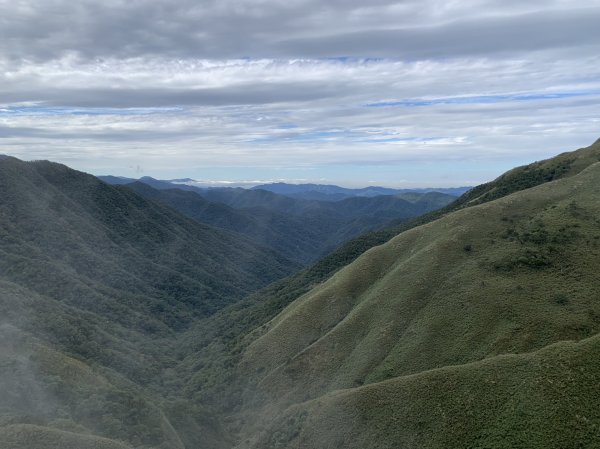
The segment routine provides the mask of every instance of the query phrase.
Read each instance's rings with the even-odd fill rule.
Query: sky
[[[214,0],[0,0],[0,152],[27,160],[50,159],[90,173],[166,179],[189,178],[213,182],[230,181],[252,183],[276,181],[330,183],[348,186],[436,187],[474,185],[493,179],[510,168],[592,144],[600,135],[600,0],[404,0]]]

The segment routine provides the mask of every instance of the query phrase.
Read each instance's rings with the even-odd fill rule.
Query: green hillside
[[[200,318],[206,317],[296,268],[293,263],[270,250],[259,247],[241,237],[199,224],[164,206],[143,199],[127,188],[109,186],[93,177],[50,162],[26,163],[13,158],[0,159],[0,366],[0,434],[17,447],[35,447],[46,439],[49,449],[82,445],[93,447],[122,447],[94,436],[122,441],[131,447],[176,448],[220,448],[227,439],[214,415],[200,405],[181,401],[181,393],[164,379],[176,362],[177,335]],[[88,435],[79,438],[70,433]]]
[[[0,427],[0,449],[45,449],[50,448],[73,449],[130,449],[130,447],[117,441],[91,436],[57,430],[33,425],[10,425],[12,426]]]
[[[306,449],[595,448],[600,437],[600,352],[600,270],[600,146],[598,142],[591,147],[514,170],[488,184],[475,188],[442,210],[350,242],[309,268],[282,280],[296,265],[272,251],[256,245],[241,235],[205,226],[126,187],[109,186],[90,176],[47,162],[25,163],[12,158],[0,159],[0,343],[0,448],[199,449]],[[390,199],[382,196],[379,205],[353,200],[351,208],[369,212],[388,208]]]
[[[382,231],[366,234],[345,244],[309,268],[282,281],[275,283],[264,290],[216,314],[209,320],[203,320],[187,334],[183,344],[184,352],[187,356],[183,366],[192,380],[188,385],[189,391],[207,400],[228,398],[227,404],[235,407],[238,402],[236,388],[231,393],[232,374],[229,368],[225,377],[221,375],[224,366],[230,367],[238,363],[241,351],[252,341],[253,336],[247,337],[247,334],[266,323],[293,301],[330,277],[370,248],[386,242],[402,232],[437,219],[467,206],[478,195],[468,192],[446,208]],[[600,159],[600,140],[590,147],[560,155],[556,161],[552,159],[535,163],[512,171],[516,185],[521,187],[530,185],[530,167],[541,167],[544,173],[550,173],[567,158],[575,161],[571,164],[572,172],[561,171],[561,176],[572,176]],[[506,176],[501,176],[496,180],[476,189],[480,192],[497,191],[502,190],[506,192],[518,191],[517,187],[512,187],[506,180]],[[541,180],[538,175],[535,179],[536,184],[553,179],[554,175]],[[197,358],[201,358],[205,361],[201,364],[196,363]]]
[[[361,448],[394,449],[446,449],[453,448],[502,449],[525,448],[553,449],[598,448],[600,422],[598,382],[600,375],[600,343],[598,335],[577,343],[561,342],[533,353],[497,356],[470,364],[446,367],[352,389],[338,391],[292,407],[268,425],[268,430],[242,442],[237,448],[275,449],[284,448],[296,449]]]
[[[278,367],[292,358],[291,364],[305,364],[327,380],[324,388],[352,386],[351,382],[366,383],[452,364],[463,363],[492,354],[533,350],[559,340],[588,337],[597,331],[593,287],[600,279],[597,267],[600,262],[599,220],[600,165],[594,165],[575,178],[548,184],[475,207],[471,207],[403,233],[386,244],[372,249],[289,307],[267,326],[266,334],[251,345],[247,356],[257,368]],[[310,385],[301,385],[302,394],[322,387],[312,379]],[[583,307],[582,316],[570,314],[576,306]],[[274,382],[269,381],[270,390],[276,390]],[[303,372],[303,366],[289,370]],[[318,356],[311,351],[327,352]],[[316,366],[313,357],[322,361]]]
[[[126,188],[109,186],[93,177],[50,162],[25,163],[13,158],[0,160],[0,211],[4,219],[0,222],[2,278],[90,312],[107,312],[111,310],[129,325],[139,312],[157,318],[169,327],[177,327],[196,317],[205,316],[257,289],[293,271],[296,266],[281,256],[241,238],[200,224],[155,203],[146,201]],[[165,308],[160,305],[163,300],[176,307]],[[152,313],[153,308],[160,308],[160,314]],[[114,296],[121,296],[121,301],[115,301]]]
[[[551,181],[575,175],[590,165],[600,160],[600,139],[590,146],[573,151],[563,153],[553,158],[536,162],[511,170],[493,181],[478,186],[470,190],[448,205],[410,220],[406,221],[376,232],[367,233],[342,245],[333,253],[319,262],[320,267],[319,271],[326,273],[321,279],[325,279],[331,274],[349,263],[365,251],[372,247],[386,242],[401,232],[437,219],[449,213],[475,204],[479,204]]]
[[[597,394],[590,397],[593,406],[582,403],[584,392],[572,384],[574,403],[562,403],[562,393],[552,396],[551,391],[533,391],[531,399],[526,399],[526,379],[535,384],[540,369],[535,356],[498,357],[504,354],[526,354],[563,341],[587,339],[600,331],[600,305],[598,298],[600,255],[600,164],[596,163],[574,175],[454,212],[428,224],[405,231],[387,243],[370,250],[322,284],[295,300],[275,318],[255,331],[243,356],[240,370],[250,381],[245,400],[250,410],[261,410],[263,421],[258,420],[258,429],[290,406],[287,437],[276,424],[252,447],[441,447],[521,447],[509,444],[526,441],[525,432],[532,431],[529,447],[590,447],[599,418]],[[573,363],[591,370],[574,372],[588,383],[599,380],[595,339],[590,340]],[[486,367],[496,365],[510,377],[498,380],[502,387],[497,394],[478,387],[483,373],[471,363],[479,361]],[[522,395],[524,430],[515,424],[519,419],[508,408],[504,414],[494,414],[513,390]],[[585,445],[547,445],[555,431],[542,433],[546,427],[569,429],[568,437]],[[447,424],[461,427],[445,433],[426,411],[434,403],[436,412],[450,417]],[[444,379],[441,373],[456,376],[457,390],[436,391],[433,378]],[[483,429],[454,410],[466,401],[473,406],[467,411],[486,425]],[[245,434],[256,435],[256,420],[248,416],[241,420]],[[576,417],[560,413],[581,411],[583,434],[574,433]],[[540,352],[546,361],[553,350],[568,354],[564,343]],[[539,416],[534,413],[548,402],[555,405]],[[361,417],[345,415],[351,402]],[[388,393],[390,385],[405,389],[396,396]],[[556,374],[557,382],[568,384],[574,379]],[[586,157],[597,147],[583,152]],[[430,396],[419,399],[426,391]]]

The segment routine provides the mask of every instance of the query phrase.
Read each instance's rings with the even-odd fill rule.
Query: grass
[[[50,448],[73,449],[131,449],[131,447],[120,442],[104,438],[59,430],[35,425],[9,425],[11,426],[0,427],[0,449],[46,449]]]
[[[367,234],[346,244],[311,267],[283,281],[278,282],[240,302],[199,323],[185,336],[181,349],[186,358],[180,369],[190,380],[185,388],[188,394],[219,407],[235,408],[240,406],[239,391],[246,381],[246,375],[236,379],[232,368],[238,364],[245,348],[268,329],[268,323],[289,304],[334,275],[366,251],[416,227],[428,224],[450,214],[532,186],[543,184],[555,179],[573,177],[600,158],[600,142],[590,147],[515,169],[493,181],[470,191],[448,207],[383,231]],[[543,245],[536,245],[535,241],[541,238],[547,230],[537,231],[537,221],[524,220],[521,241],[512,246],[516,239],[510,236],[504,238],[514,227],[515,218],[510,212],[502,213],[492,221],[498,235],[487,235],[484,231],[491,223],[480,218],[477,223],[484,235],[474,235],[455,247],[457,260],[472,263],[477,260],[496,243],[509,244],[505,258],[500,251],[494,261],[485,261],[486,270],[496,265],[492,272],[501,288],[501,294],[512,294],[512,288],[524,298],[531,294],[526,287],[537,280],[548,257],[558,257],[557,253],[548,255],[557,242],[547,242]],[[422,266],[412,266],[403,278],[404,285],[410,286],[427,273],[428,264],[436,265],[437,261],[423,259]],[[554,217],[558,224],[553,231],[552,240],[564,240],[577,231],[566,222],[564,227],[561,223],[571,215]],[[474,277],[461,280],[473,292],[478,292],[484,284],[487,294],[495,295],[495,283]],[[511,286],[512,271],[527,267],[529,279],[521,285]],[[303,344],[311,343],[319,337],[304,329],[297,335],[303,335]],[[365,382],[366,373],[350,380],[357,385]],[[399,254],[391,253],[389,261],[395,261]],[[568,160],[569,170],[555,169],[566,165]],[[462,269],[459,264],[448,276]],[[365,285],[369,287],[374,279],[366,279]],[[294,355],[286,353],[282,359],[286,360]],[[360,278],[361,270],[350,276]],[[546,276],[553,277],[552,271],[547,271]],[[537,210],[537,205],[533,204],[531,210]],[[426,247],[422,254],[429,254]],[[587,237],[582,244],[587,244]],[[446,230],[437,233],[442,235]]]
[[[600,400],[597,384],[600,374],[600,337],[596,336],[578,342],[561,342],[532,353],[503,355],[464,365],[451,366],[400,377],[358,388],[338,391],[292,407],[272,422],[266,432],[237,446],[267,449],[283,448],[293,449],[308,448],[319,449],[336,448],[359,449],[367,448],[388,449],[510,449],[517,448],[540,449],[563,449],[596,448],[600,433],[600,413],[597,406]]]
[[[404,232],[387,243],[370,250],[325,282],[293,302],[259,332],[244,353],[240,370],[251,379],[245,399],[264,413],[262,424],[276,418],[287,406],[326,397],[331,391],[359,388],[447,367],[486,360],[505,354],[525,354],[563,341],[587,339],[600,331],[600,305],[598,298],[600,247],[595,237],[600,223],[600,164],[595,164],[575,175],[457,211],[428,224]],[[549,437],[539,437],[535,446],[523,446],[528,426],[512,445],[485,446],[490,439],[478,446],[476,427],[464,430],[463,440],[441,436],[439,445],[433,438],[443,431],[430,422],[423,423],[420,437],[415,427],[399,432],[406,441],[390,438],[386,428],[403,422],[386,413],[364,427],[356,425],[374,440],[355,438],[363,442],[333,447],[545,447]],[[493,437],[497,440],[502,432],[519,432],[519,418],[507,409],[504,423],[490,424]],[[536,404],[523,399],[523,407],[532,409],[520,419],[539,428],[544,420],[536,417]],[[433,394],[430,400],[444,409],[460,396]],[[501,398],[482,392],[478,408],[481,413]],[[359,404],[358,410],[378,411],[381,398]],[[287,445],[281,447],[328,447],[309,438],[299,446]],[[402,399],[389,404],[402,412],[410,406]],[[315,432],[311,420],[297,435]],[[561,405],[563,396],[543,398]],[[452,426],[468,426],[463,415]],[[561,424],[559,414],[552,416],[551,426]],[[570,438],[580,437],[573,430],[565,429]],[[257,429],[246,423],[245,431],[251,434]],[[332,418],[344,421],[332,407]],[[590,428],[583,441],[591,441]],[[581,364],[597,363],[591,358]]]

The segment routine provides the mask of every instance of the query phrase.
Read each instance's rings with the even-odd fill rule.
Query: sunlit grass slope
[[[527,353],[561,341],[585,339],[600,332],[600,269],[600,164],[596,163],[574,175],[454,212],[429,223],[404,232],[383,245],[373,248],[329,279],[292,303],[275,318],[257,330],[242,362],[242,371],[253,380],[247,398],[253,405],[268,404],[263,410],[267,418],[287,405],[317,398],[334,390],[354,388],[454,365],[461,365],[506,354]],[[401,446],[394,446],[386,440],[384,428],[391,425],[382,414],[380,423],[373,422],[371,432],[383,439],[348,447],[411,447],[410,438],[418,439],[413,428],[395,439],[408,438]],[[451,394],[431,398],[445,412],[452,413]],[[438,430],[425,422],[421,431],[431,439]],[[480,392],[480,405],[502,400]],[[362,403],[360,408],[378,410],[379,401]],[[475,434],[469,430],[464,439],[477,448]],[[408,406],[401,400],[393,405],[401,409]],[[423,447],[455,447],[421,443]],[[547,400],[561,402],[561,395]]]
[[[46,449],[50,448],[73,449],[131,449],[131,447],[120,442],[103,438],[58,430],[50,428],[33,425],[11,425],[6,427],[0,427],[0,449]]]
[[[299,372],[308,382],[297,386],[299,395],[315,394],[334,388],[345,388],[452,364],[463,363],[501,353],[530,351],[560,340],[585,338],[600,330],[600,307],[596,288],[600,282],[600,164],[595,164],[577,176],[531,189],[482,205],[465,209],[428,224],[403,233],[386,244],[372,249],[324,283],[294,302],[264,328],[264,334],[251,345],[247,352],[248,366],[268,377],[263,381],[274,394],[289,393],[290,382]]]
[[[355,305],[377,312],[381,305],[377,300],[362,303],[365,293],[374,294],[380,278],[393,268],[395,275],[386,277],[385,283],[397,276],[406,288],[395,295],[427,296],[427,289],[438,289],[437,295],[443,297],[442,281],[457,274],[457,286],[476,297],[499,294],[526,298],[543,295],[544,278],[553,278],[558,265],[547,263],[580,244],[595,244],[593,222],[579,223],[577,203],[571,206],[568,198],[560,199],[561,205],[553,203],[555,197],[533,198],[514,210],[511,202],[518,201],[518,195],[504,203],[474,212],[466,212],[471,206],[538,185],[573,176],[600,159],[600,142],[592,146],[513,170],[494,181],[474,189],[446,208],[382,232],[367,234],[346,244],[308,269],[276,284],[221,312],[191,331],[182,345],[188,355],[184,369],[190,373],[189,391],[204,397],[211,396],[221,401],[228,396],[232,380],[231,367],[236,365],[244,348],[265,330],[264,325],[287,305],[333,275],[368,249],[422,224],[432,223],[403,239],[404,249],[378,249],[377,256],[369,255],[360,263],[362,267],[347,274],[348,284],[342,287],[347,301],[337,298],[334,302],[343,302],[342,316]],[[321,337],[339,319],[336,314],[331,322],[323,323],[320,316],[313,322],[310,314],[305,335],[298,329],[303,341],[295,341],[295,349],[286,348],[287,341],[273,353],[266,351],[254,361],[257,369],[265,369],[295,356],[294,349],[300,351]],[[352,371],[341,385],[356,384],[386,377],[386,366],[381,359],[381,366],[376,373],[366,368],[358,374]],[[472,350],[470,357],[459,347],[447,352],[446,361],[437,358],[434,363],[455,362],[486,354],[487,349]],[[443,223],[449,230],[440,228],[433,221],[465,208],[464,214]],[[363,360],[387,358],[388,346],[384,346]],[[401,306],[416,314],[420,306],[415,299]],[[326,295],[336,291],[339,276],[329,280]],[[489,350],[505,350],[500,341],[494,343],[490,334]],[[325,317],[338,306],[322,302]],[[395,327],[386,327],[389,338],[394,339],[400,331]],[[419,369],[416,359],[405,366],[402,372]],[[351,345],[332,351],[346,357],[345,350],[349,349],[357,356]],[[558,297],[555,303],[566,303],[562,290],[552,293]],[[415,235],[426,235],[414,247],[410,246]],[[443,316],[434,316],[433,325],[442,326]],[[408,260],[404,253],[408,247],[417,254]],[[512,282],[513,273],[520,273],[521,285]],[[229,405],[237,408],[239,401],[234,393]],[[442,306],[432,303],[427,310],[434,311]],[[535,344],[545,344],[538,332]],[[397,303],[393,308],[398,313],[405,313]],[[387,289],[398,286],[386,286],[379,291],[385,296]],[[388,313],[391,309],[386,307],[377,313]],[[563,333],[586,334],[563,329]],[[362,329],[351,338],[360,339]],[[397,347],[398,352],[408,351],[407,347]],[[276,332],[287,330],[285,323]],[[293,340],[292,331],[284,338]],[[513,228],[519,235],[508,235]],[[484,261],[489,250],[491,260]],[[488,307],[482,299],[479,307]],[[355,321],[355,327],[361,327],[363,323]],[[331,364],[341,362],[335,356]],[[494,331],[480,328],[481,333]],[[575,225],[586,225],[585,231]],[[311,322],[320,329],[311,329]],[[484,277],[494,278],[486,283]],[[264,357],[273,359],[259,362]],[[398,370],[393,367],[390,376]],[[549,225],[546,230],[539,227]]]
[[[381,449],[554,449],[597,448],[600,437],[600,392],[597,385],[600,375],[600,337],[595,336],[577,343],[560,342],[533,353],[502,355],[463,365],[446,367],[346,390],[337,391],[314,400],[291,407],[267,426],[268,430],[244,441],[238,448],[273,449],[277,448],[300,449],[308,448]]]

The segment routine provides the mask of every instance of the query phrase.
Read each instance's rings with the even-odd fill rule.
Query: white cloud
[[[314,168],[316,177],[359,176],[361,166],[393,166],[399,169],[396,179],[408,179],[402,168],[409,164],[474,162],[500,169],[593,142],[598,136],[600,69],[599,2],[440,1],[375,2],[298,0],[293,2],[265,1],[190,2],[143,1],[79,2],[76,8],[62,0],[32,3],[0,1],[0,150],[27,159],[50,158],[90,171],[133,174],[122,167],[144,166],[146,174],[176,177],[195,176],[190,167],[230,167],[247,171],[247,176],[275,177],[263,170]],[[443,182],[461,183],[475,175],[459,173]],[[494,171],[488,168],[478,179],[483,180]],[[366,106],[386,102],[388,107]]]

